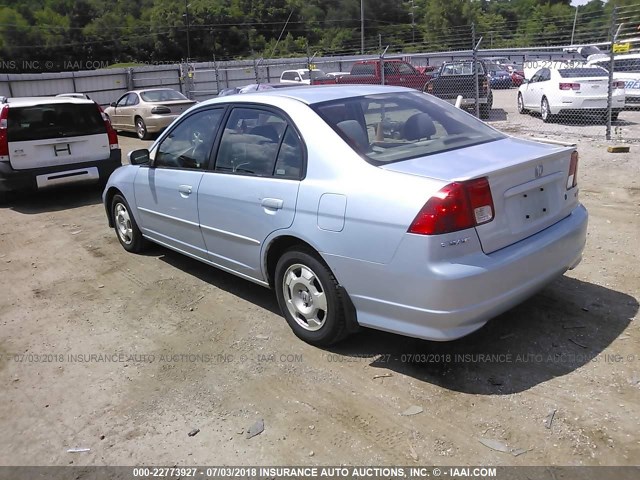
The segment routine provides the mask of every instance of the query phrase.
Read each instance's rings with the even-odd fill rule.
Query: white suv
[[[73,183],[98,182],[105,184],[111,173],[121,165],[121,153],[116,132],[98,104],[90,100],[67,97],[0,98],[0,200],[9,192],[31,190]]]
[[[625,82],[625,109],[640,109],[640,52],[633,54],[626,54],[614,55],[614,74],[617,80]],[[608,70],[610,66],[610,59],[609,55],[603,54],[596,54],[588,57],[588,66],[598,66]]]

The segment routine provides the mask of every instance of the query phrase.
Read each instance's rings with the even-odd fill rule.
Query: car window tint
[[[411,65],[406,64],[401,62],[398,66],[398,70],[400,74],[404,74],[411,75],[416,74],[416,72]]]
[[[277,114],[262,110],[247,108],[237,108],[232,111],[225,127],[218,152],[215,168],[216,171],[263,176],[272,176],[282,136],[286,127],[286,120]]]
[[[140,95],[145,102],[158,102],[171,101],[188,100],[185,96],[178,92],[172,89],[161,89],[159,90],[152,90],[141,92]]]
[[[117,107],[121,107],[125,106],[129,97],[129,94],[126,94],[119,99],[116,104]]]
[[[301,140],[293,128],[288,127],[285,134],[277,159],[274,172],[275,178],[300,179],[302,173],[304,152]]]
[[[139,99],[136,93],[130,93],[127,98],[126,106],[133,106],[138,104],[139,103]]]
[[[154,162],[154,166],[159,167],[195,169],[206,168],[213,143],[222,117],[223,109],[215,110],[205,110],[192,114],[175,127],[162,142],[159,147]]]

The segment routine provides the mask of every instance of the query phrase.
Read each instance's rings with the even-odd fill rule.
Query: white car
[[[296,69],[294,70],[285,70],[281,75],[280,79],[280,83],[301,84],[299,83],[310,85],[312,79],[319,78],[323,78],[327,76],[322,70],[316,69],[308,70],[310,69]]]
[[[608,89],[608,71],[599,67],[577,67],[568,66],[559,68],[539,68],[534,75],[519,87],[517,99],[519,113],[523,114],[530,111],[539,112],[544,122],[551,122],[559,115],[573,115],[589,113],[596,114],[602,118],[606,118]],[[625,102],[624,83],[616,80],[613,86],[611,119],[616,120],[620,111],[624,110]]]
[[[614,56],[614,73],[617,79],[625,83],[625,109],[640,109],[640,53],[633,54],[623,54]],[[610,63],[609,55],[603,54],[598,55],[593,55],[589,56],[587,65],[592,66],[596,66],[604,68],[608,70]]]

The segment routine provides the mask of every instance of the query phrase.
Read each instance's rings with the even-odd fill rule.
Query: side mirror
[[[116,107],[117,103],[116,105],[116,102],[111,102],[110,105],[112,107]]]
[[[149,150],[147,149],[140,149],[129,152],[128,157],[130,165],[147,165],[150,163]]]

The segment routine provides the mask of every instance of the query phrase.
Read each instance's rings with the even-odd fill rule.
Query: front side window
[[[313,106],[314,110],[358,153],[371,163],[377,165],[431,155],[450,150],[458,149],[505,138],[501,133],[445,102],[418,92],[370,95],[321,103]]]
[[[398,66],[398,70],[399,74],[404,75],[414,75],[417,73],[414,68],[410,65],[405,63],[400,63]]]
[[[176,126],[162,142],[158,148],[154,163],[154,167],[197,169],[202,169],[206,168],[212,146],[222,118],[223,109],[200,111],[189,116]]]
[[[262,176],[273,176],[282,138],[287,128],[287,121],[278,114],[269,111],[252,108],[235,108],[229,117],[222,136],[214,170],[225,173],[232,173]]]

